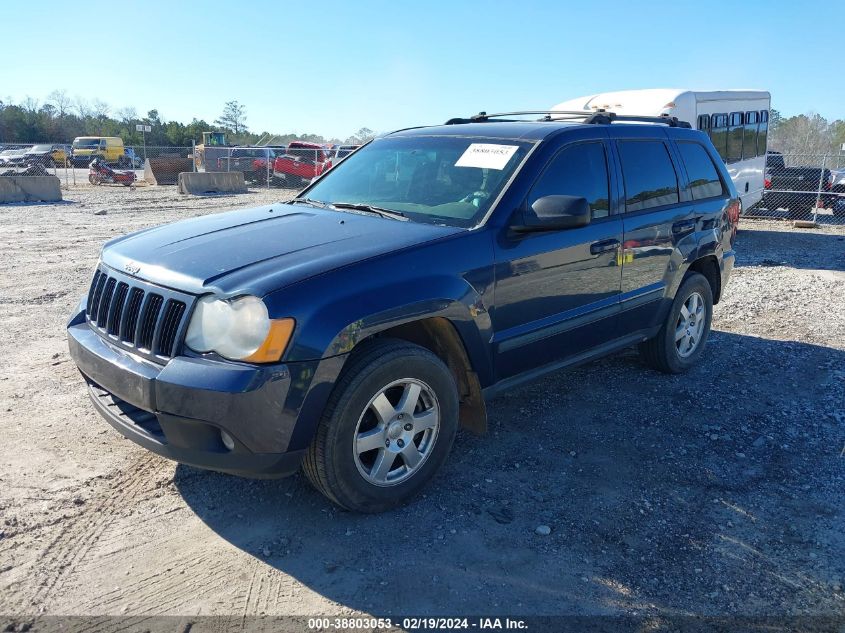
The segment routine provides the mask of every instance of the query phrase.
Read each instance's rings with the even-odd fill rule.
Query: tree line
[[[194,118],[189,124],[165,120],[156,108],[140,117],[134,108],[126,107],[114,110],[106,103],[98,99],[91,101],[78,97],[72,97],[64,90],[55,90],[42,102],[29,97],[18,103],[0,100],[0,143],[24,143],[47,142],[68,143],[78,136],[120,136],[126,145],[141,145],[144,139],[136,129],[137,124],[149,125],[152,131],[145,134],[147,144],[155,146],[189,146],[193,142],[202,143],[202,133],[208,131],[226,131],[229,143],[249,145],[255,144],[286,145],[293,141],[357,144],[370,140],[376,134],[366,127],[344,139],[314,134],[251,132],[247,125],[246,107],[236,101],[227,102],[219,118],[212,123]],[[771,110],[768,148],[788,154],[839,154],[845,139],[845,120],[838,119],[830,121],[818,114],[813,113],[784,117],[776,110]]]
[[[827,155],[839,155],[845,139],[845,121],[838,119],[831,121],[816,113],[802,114],[786,118],[781,116],[775,109],[771,111],[769,149],[779,151],[785,154]]]
[[[213,131],[226,132],[228,143],[250,145],[260,141],[264,144],[286,145],[293,141],[358,144],[371,139],[375,134],[367,128],[362,128],[355,134],[345,139],[327,138],[319,134],[269,133],[251,133],[246,124],[246,108],[236,101],[227,102],[221,116],[212,123],[194,118],[189,124],[165,120],[156,108],[141,117],[132,106],[114,110],[106,103],[98,99],[91,101],[78,97],[72,97],[64,90],[55,90],[42,102],[29,96],[20,103],[0,100],[0,143],[32,143],[41,142],[70,143],[76,136],[120,136],[127,146],[140,145],[145,141],[148,146],[190,146],[192,142],[202,143],[202,132]],[[138,124],[150,126],[152,130],[143,135],[135,129]]]

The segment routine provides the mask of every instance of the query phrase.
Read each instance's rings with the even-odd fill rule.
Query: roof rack
[[[533,115],[544,115],[537,121],[563,121],[576,118],[583,118],[583,123],[590,124],[610,124],[614,122],[641,122],[663,124],[673,127],[686,128],[692,128],[689,123],[667,115],[654,116],[638,115],[617,115],[616,113],[598,109],[599,110],[569,111],[520,111],[490,114],[481,112],[468,118],[453,118],[446,121],[446,125],[486,122],[493,120],[504,122],[513,122],[519,119],[504,118],[507,117]]]

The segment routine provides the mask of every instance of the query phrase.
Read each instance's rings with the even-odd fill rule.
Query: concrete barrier
[[[178,193],[199,195],[210,193],[245,193],[247,190],[244,178],[243,172],[183,172],[178,174]]]
[[[55,176],[50,175],[46,176],[0,176],[0,203],[19,202],[54,202],[62,200],[59,179]]]

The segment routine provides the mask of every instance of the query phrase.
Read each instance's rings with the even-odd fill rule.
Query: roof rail
[[[488,122],[495,120],[502,122],[512,122],[518,120],[503,117],[534,115],[545,115],[537,121],[563,121],[575,118],[583,118],[583,123],[590,124],[610,124],[614,122],[626,122],[630,121],[663,124],[673,127],[686,128],[692,128],[689,123],[667,115],[654,116],[638,115],[617,115],[616,113],[598,109],[599,110],[567,111],[519,111],[489,114],[483,111],[468,118],[457,117],[446,121],[446,125]]]
[[[637,115],[618,115],[612,112],[606,112],[599,110],[593,116],[583,122],[585,123],[608,124],[615,122],[630,122],[628,121],[662,124],[672,127],[687,128],[692,128],[689,122],[679,120],[677,117],[672,117],[666,114],[657,116]]]
[[[468,118],[456,117],[447,121],[446,125],[466,123],[487,122],[492,119],[496,119],[502,121],[514,121],[514,119],[506,119],[502,117],[534,115],[546,115],[539,120],[541,121],[550,121],[552,120],[577,117],[585,117],[591,115],[595,111],[550,111],[518,111],[489,114],[483,111]]]

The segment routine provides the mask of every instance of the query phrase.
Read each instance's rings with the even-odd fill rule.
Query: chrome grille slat
[[[98,309],[96,322],[99,328],[105,328],[110,305],[113,294],[116,284],[116,280],[113,278],[109,278],[105,284],[102,292]]]
[[[187,326],[187,322],[194,300],[193,296],[150,284],[102,266],[94,274],[88,295],[87,319],[90,326],[98,333],[112,342],[158,362],[169,359],[178,353]]]
[[[171,299],[167,303],[161,323],[161,329],[157,339],[156,348],[157,353],[163,356],[168,356],[172,355],[174,345],[178,326],[182,319],[185,309],[185,303]]]
[[[125,281],[117,284],[112,300],[106,325],[106,330],[109,335],[117,336],[119,327],[119,318],[123,311],[125,301],[128,291],[128,285]]]
[[[134,345],[138,317],[140,312],[140,308],[145,294],[143,290],[139,288],[132,288],[129,294],[129,300],[127,301],[123,316],[121,320],[121,332],[119,336],[120,340],[130,342]]]
[[[93,286],[92,299],[88,305],[88,315],[96,315],[100,300],[103,288],[107,279],[107,275],[100,273],[94,280]]]
[[[153,351],[154,335],[159,323],[159,316],[163,300],[160,294],[150,293],[140,320],[140,325],[138,329],[138,334],[136,339],[138,348],[142,350]]]

